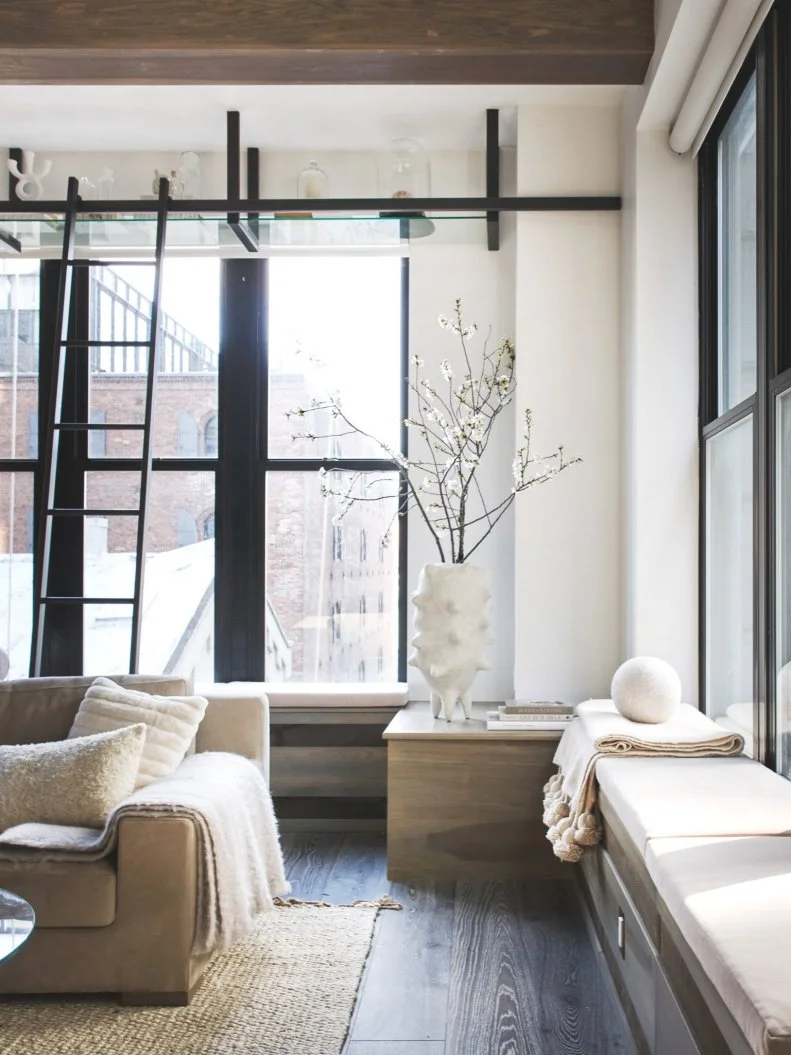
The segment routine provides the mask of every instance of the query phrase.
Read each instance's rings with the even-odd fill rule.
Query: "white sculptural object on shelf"
[[[479,670],[489,669],[490,664],[485,655],[486,646],[494,640],[489,630],[491,603],[488,569],[465,563],[445,564],[426,564],[421,571],[417,590],[411,598],[415,608],[414,626],[418,633],[411,639],[415,650],[409,659],[409,664],[420,669],[429,686],[432,716],[437,719],[441,710],[446,721],[451,721],[456,704],[460,703],[465,719],[471,718],[471,686]]]
[[[40,172],[35,172],[35,151],[23,150],[21,168],[16,160],[10,158],[7,163],[9,171],[17,180],[15,190],[17,198],[24,201],[30,201],[39,200],[43,195],[43,180],[50,172],[52,165],[51,160],[45,159],[41,164]]]

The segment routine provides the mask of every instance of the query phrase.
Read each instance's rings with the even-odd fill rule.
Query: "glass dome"
[[[422,147],[414,140],[403,138],[392,140],[387,151],[382,154],[379,160],[379,192],[380,196],[399,200],[431,196],[430,165],[428,157]]]

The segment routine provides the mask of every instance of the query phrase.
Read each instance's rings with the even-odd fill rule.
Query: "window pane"
[[[39,265],[37,261],[0,260],[0,417],[2,424],[0,431],[0,458],[22,458],[37,457],[38,439],[37,433],[39,332]]]
[[[153,673],[175,673],[192,676],[196,681],[214,681],[214,544],[215,478],[213,472],[153,472],[149,494],[148,555],[146,567],[140,670]]]
[[[386,457],[379,444],[365,437],[345,435],[349,425],[327,413],[312,414],[306,419],[286,418],[286,411],[307,407],[312,399],[323,401],[330,392],[340,395],[344,412],[355,425],[398,450],[400,418],[401,292],[401,261],[396,258],[373,257],[357,258],[274,258],[269,265],[269,453],[271,457],[313,458]],[[290,439],[295,432],[312,432],[321,438],[313,441]]]
[[[777,762],[779,771],[791,778],[791,392],[786,392],[778,398],[777,413],[777,508],[778,512],[776,554],[777,584]]]
[[[719,144],[719,256],[720,278],[719,301],[719,407],[720,413],[736,405],[754,393],[756,388],[757,310],[756,230],[757,226],[756,103],[756,85],[754,76],[724,130]]]
[[[217,457],[217,373],[219,342],[219,303],[220,261],[213,259],[175,259],[166,259],[163,271],[159,334],[159,369],[154,418],[154,457]],[[149,338],[154,268],[118,265],[91,269],[91,337],[103,341],[145,341]],[[129,345],[117,347],[91,349],[91,384],[90,403],[92,415],[104,414],[108,423],[143,423],[148,349]],[[142,451],[141,433],[110,432],[104,449],[108,457],[139,457]]]
[[[749,418],[712,437],[707,443],[706,638],[706,707],[711,716],[745,733],[749,749],[751,741],[753,688],[753,421]]]
[[[139,670],[146,673],[177,673],[208,681],[214,680],[213,630],[214,626],[214,473],[153,472],[148,497],[149,511]],[[134,584],[137,518],[130,516],[86,519],[86,595],[108,597],[132,597]],[[132,613],[131,605],[85,606],[85,673],[128,670]],[[140,473],[88,473],[88,501],[93,508],[109,500],[126,509],[137,504]],[[187,520],[191,526],[188,536],[184,528]]]
[[[33,475],[29,473],[0,473],[0,679],[28,677],[29,668],[32,622],[33,573]]]
[[[266,679],[272,681],[330,682],[397,681],[398,607],[398,553],[397,528],[393,529],[393,541],[383,549],[380,561],[378,542],[390,527],[396,506],[397,477],[395,473],[369,474],[368,480],[382,496],[382,500],[355,504],[339,525],[333,525],[334,504],[321,496],[318,475],[309,472],[269,473],[267,480],[266,598],[267,602]],[[364,560],[360,544],[361,533],[377,544],[366,546]]]

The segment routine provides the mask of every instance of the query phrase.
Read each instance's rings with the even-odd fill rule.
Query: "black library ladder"
[[[46,612],[50,605],[132,605],[132,619],[129,672],[137,673],[139,660],[147,521],[147,500],[152,464],[152,429],[158,360],[157,345],[162,277],[169,199],[168,179],[160,178],[156,212],[157,217],[155,252],[153,260],[115,261],[74,259],[75,235],[79,204],[77,178],[69,178],[64,224],[64,235],[57,295],[50,399],[44,427],[40,515],[35,564],[33,631],[30,674],[35,677],[41,676]],[[133,597],[52,596],[48,591],[51,568],[53,523],[55,518],[70,517],[86,518],[97,516],[129,516],[137,518],[135,575]],[[69,508],[56,506],[59,441],[64,432],[90,432],[96,430],[140,431],[143,438],[138,508],[111,509]],[[115,424],[62,421],[65,362],[70,348],[111,347],[139,346],[148,348],[144,422]],[[126,263],[143,264],[155,269],[148,341],[69,340],[73,269]]]

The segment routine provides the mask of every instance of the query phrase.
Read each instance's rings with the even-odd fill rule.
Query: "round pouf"
[[[682,692],[680,678],[672,666],[661,659],[650,657],[635,657],[620,665],[613,678],[611,686],[611,697],[618,711],[627,719],[643,723],[661,723],[670,719],[680,705]]]

